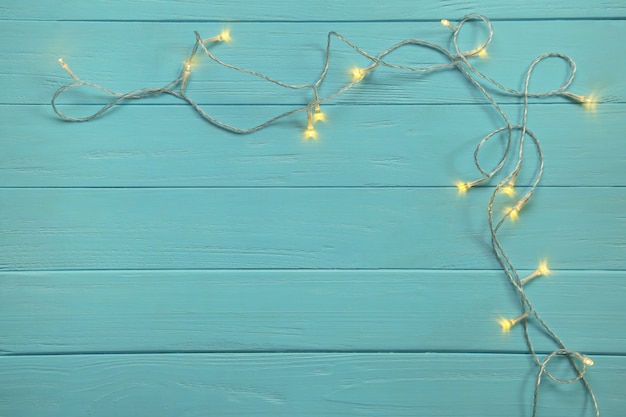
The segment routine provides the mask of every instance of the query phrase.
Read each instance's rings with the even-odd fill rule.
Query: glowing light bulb
[[[224,29],[218,36],[218,40],[224,42],[230,42],[232,39],[230,33],[230,29]]]
[[[572,352],[573,356],[577,357],[583,364],[583,366],[592,366],[594,365],[594,361],[591,358],[584,356],[581,354],[577,352]]]
[[[469,188],[470,189],[472,186],[472,184],[471,183],[459,181],[460,182],[455,183],[455,185],[457,188],[459,192],[459,194],[465,194]]]
[[[326,121],[326,115],[322,112],[319,104],[316,104],[314,112],[312,116],[313,121],[317,122],[319,121],[323,122]]]
[[[308,125],[308,126],[304,133],[306,139],[317,139],[317,132],[314,128],[313,124],[310,121]]]
[[[552,271],[548,268],[547,261],[543,260],[545,261],[541,261],[536,271],[542,275],[549,275],[551,272]]]
[[[75,80],[79,80],[79,79],[73,72],[65,61],[61,58],[59,58],[58,61],[61,67]]]
[[[506,333],[510,331],[512,327],[513,327],[519,322],[527,318],[530,314],[531,313],[527,312],[513,319],[501,318],[497,321],[501,327],[503,332]]]
[[[351,73],[353,78],[353,82],[358,82],[362,80],[368,72],[368,70],[366,69],[361,68],[357,67],[355,67],[351,69]]]
[[[526,199],[522,199],[516,204],[512,207],[506,207],[505,209],[505,213],[512,221],[516,221],[519,217],[519,213],[524,204],[527,200]]]
[[[596,109],[597,105],[598,99],[595,95],[591,94],[592,95],[586,96],[580,95],[568,92],[564,92],[563,95],[568,98],[580,104],[587,110],[592,111]]]
[[[585,97],[585,100],[582,104],[585,109],[589,111],[595,111],[596,108],[598,103],[598,99],[594,95],[590,95]]]
[[[189,61],[185,61],[184,66],[185,70],[184,71],[182,80],[181,85],[181,91],[184,91],[187,82],[191,72],[191,65]]]
[[[515,182],[511,181],[509,183],[505,185],[500,188],[500,192],[510,197],[514,197],[516,193],[516,191],[514,187],[514,183]]]
[[[456,25],[455,27],[448,19],[441,19],[440,23],[444,26],[450,28],[448,29],[454,30],[456,29]]]
[[[481,44],[481,46],[475,48],[464,54],[467,56],[477,56],[480,58],[485,59],[489,57],[489,55],[485,46]]]
[[[507,332],[510,331],[510,330],[513,325],[511,320],[505,318],[501,318],[498,322],[499,323],[501,327],[503,332]]]
[[[316,111],[313,115],[313,120],[317,122],[318,121],[322,121],[322,122],[326,121],[326,116],[323,112],[319,111]]]
[[[517,208],[513,207],[511,208],[509,208],[507,212],[509,216],[512,221],[516,221],[519,217],[519,211]]]
[[[457,188],[459,192],[459,194],[465,194],[468,190],[474,186],[479,184],[485,181],[485,178],[480,178],[482,179],[478,179],[471,182],[467,182],[459,181],[454,184]]]
[[[543,260],[539,263],[539,264],[536,270],[524,278],[520,280],[521,284],[524,285],[533,279],[540,276],[546,276],[551,274],[551,271],[548,266],[547,261]]]

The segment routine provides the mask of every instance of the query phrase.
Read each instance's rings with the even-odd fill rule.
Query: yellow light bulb
[[[368,70],[362,68],[354,67],[355,68],[351,69],[351,73],[353,78],[353,82],[358,82],[362,80],[365,76],[367,74]]]
[[[503,332],[507,332],[510,331],[510,330],[513,325],[511,320],[505,318],[501,318],[498,322],[499,323],[501,327]]]
[[[586,110],[592,111],[596,110],[598,99],[595,95],[591,94],[592,95],[586,96],[580,95],[568,92],[564,92],[563,95],[568,98],[582,105]]]
[[[485,59],[489,57],[489,55],[485,46],[480,46],[471,50],[466,53],[467,56],[477,56],[483,59]]]
[[[594,95],[589,95],[591,96],[585,96],[585,100],[582,104],[585,109],[594,112],[597,106],[598,100]]]
[[[511,197],[515,196],[516,192],[515,188],[514,187],[514,182],[512,181],[508,183],[508,184],[501,187],[500,190],[502,193],[510,197]]]
[[[326,117],[324,113],[320,111],[316,111],[313,115],[313,120],[317,122],[318,121],[322,121],[322,122],[326,121]]]
[[[549,268],[546,260],[541,260],[536,270],[524,278],[520,280],[521,284],[524,285],[535,278],[541,276],[546,276],[551,274],[551,270]]]
[[[317,132],[314,128],[313,124],[311,123],[309,123],[307,128],[304,133],[306,139],[316,139],[317,137]]]
[[[191,65],[189,61],[185,61],[184,65],[185,71],[184,69],[183,77],[181,83],[181,91],[184,91],[187,82],[191,72]]]
[[[73,72],[65,61],[61,58],[59,58],[58,61],[60,65],[73,79],[78,81],[79,79]]]
[[[447,19],[441,19],[440,24],[446,27],[447,27],[452,30],[454,30],[457,28]]]
[[[218,37],[218,40],[221,41],[226,42],[230,42],[232,39],[230,33],[230,29],[224,29],[220,34]]]
[[[594,361],[591,358],[584,356],[581,354],[577,352],[573,352],[573,356],[577,357],[583,364],[583,366],[592,366],[594,365]]]
[[[322,121],[322,122],[326,121],[326,115],[322,112],[319,104],[316,104],[315,107],[312,117],[313,121],[315,122]]]
[[[506,333],[510,331],[512,327],[513,327],[519,322],[527,318],[530,314],[531,313],[527,312],[513,319],[501,318],[498,321],[499,325],[500,325],[503,332]]]
[[[465,194],[469,188],[470,189],[472,186],[472,184],[470,183],[460,181],[456,183],[455,184],[459,192],[459,194]]]
[[[547,261],[543,260],[545,261],[541,261],[537,269],[537,272],[545,276],[549,275],[551,272],[552,271],[548,268]]]
[[[511,220],[512,221],[516,221],[519,217],[519,213],[524,204],[527,200],[526,199],[522,199],[514,206],[505,208],[505,214],[508,215]]]

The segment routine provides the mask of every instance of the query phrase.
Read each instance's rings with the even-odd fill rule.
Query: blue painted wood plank
[[[576,18],[621,17],[626,16],[626,8],[623,2],[616,0],[592,1],[554,0],[547,3],[540,0],[529,0],[517,3],[505,3],[494,0],[489,1],[479,0],[434,2],[426,0],[396,0],[392,2],[360,1],[358,6],[351,2],[320,0],[312,2],[296,2],[281,0],[265,0],[261,7],[229,1],[214,1],[209,4],[201,0],[186,0],[171,2],[148,0],[134,1],[130,3],[101,0],[92,0],[87,8],[80,0],[48,1],[43,5],[39,2],[29,0],[8,2],[0,7],[2,19],[59,20],[161,20],[171,21],[190,20],[209,21],[258,20],[283,21],[338,20],[416,20],[450,18],[459,18],[468,13],[476,12],[486,14],[493,18],[517,19]]]
[[[503,240],[517,266],[530,269],[545,256],[559,272],[553,281],[534,282],[528,290],[544,316],[571,348],[598,354],[588,377],[599,398],[603,416],[621,416],[625,408],[624,335],[615,323],[623,323],[624,265],[624,147],[620,145],[624,96],[622,40],[626,34],[623,1],[525,2],[516,6],[496,1],[360,3],[359,8],[324,1],[302,4],[269,0],[260,7],[217,1],[209,6],[198,0],[77,3],[73,0],[35,5],[28,1],[0,5],[4,34],[1,47],[0,103],[5,104],[0,127],[0,187],[0,199],[0,268],[41,271],[0,274],[0,361],[0,416],[272,415],[441,415],[522,416],[530,413],[534,367],[526,355],[500,355],[492,352],[524,352],[517,331],[503,339],[491,317],[516,313],[516,301],[489,253],[485,224],[486,189],[459,198],[448,184],[473,173],[464,157],[471,154],[471,143],[494,127],[478,96],[452,71],[419,78],[379,71],[327,109],[332,117],[318,143],[303,143],[298,135],[303,121],[297,118],[253,137],[235,138],[207,127],[183,106],[127,106],[90,125],[65,125],[52,118],[47,104],[53,91],[68,79],[55,62],[62,55],[81,77],[121,90],[164,84],[174,77],[193,42],[193,29],[210,35],[229,25],[237,42],[214,49],[219,57],[291,82],[307,82],[318,76],[326,31],[338,30],[368,50],[379,51],[401,38],[417,37],[446,42],[450,34],[437,21],[476,11],[498,20],[489,60],[478,61],[479,68],[508,85],[519,88],[524,68],[542,51],[570,53],[580,66],[573,92],[602,94],[614,103],[582,118],[580,109],[553,98],[531,110],[531,124],[545,140],[548,162],[546,181],[517,224],[503,229]],[[190,90],[200,102],[224,107],[217,110],[235,121],[310,102],[308,94],[286,95],[202,62],[193,72]],[[580,385],[554,386],[544,381],[539,415],[591,415]],[[325,93],[346,84],[346,68],[359,63],[347,49],[337,48]],[[554,88],[564,76],[561,64],[542,63],[531,89]],[[436,62],[435,56],[402,52],[393,58],[406,63]],[[420,354],[419,350],[489,351],[485,354]],[[321,352],[358,350],[414,353],[329,354]],[[429,139],[456,138],[430,147],[416,139],[420,133]],[[65,101],[80,103],[103,101],[80,93]],[[318,351],[298,354],[252,354],[287,349]],[[175,352],[229,351],[242,354],[171,354]],[[401,138],[391,152],[379,138]],[[450,122],[462,112],[467,132]],[[151,355],[98,354],[121,352],[155,352]],[[172,104],[172,100],[155,100],[144,104]],[[428,126],[414,117],[421,110]],[[132,123],[150,124],[145,131]],[[520,107],[506,106],[513,115]]]
[[[189,109],[178,106],[139,106],[123,109],[91,123],[75,124],[64,123],[51,117],[49,107],[3,106],[0,112],[0,129],[7,131],[0,147],[0,187],[25,187],[198,186],[273,187],[316,186],[450,186],[460,179],[472,179],[478,175],[472,156],[473,149],[482,137],[498,126],[489,109],[481,106],[339,106],[326,107],[328,123],[318,125],[319,141],[307,141],[302,137],[305,121],[301,115],[250,136],[239,136],[225,132],[199,119]],[[626,177],[623,172],[626,149],[621,139],[624,126],[625,105],[605,105],[595,113],[587,113],[581,108],[565,104],[536,106],[531,113],[530,127],[542,142],[546,166],[542,186],[626,186]],[[277,106],[246,106],[228,107],[212,106],[207,109],[219,118],[230,119],[235,112],[250,125],[285,109]],[[535,175],[533,149],[529,146],[526,155],[527,166],[518,179],[517,185],[529,184],[528,177]],[[487,166],[496,166],[502,147],[495,146],[482,151],[481,162]]]
[[[117,91],[164,86],[177,76],[195,41],[194,29],[206,37],[217,35],[224,25],[195,23],[105,23],[83,22],[5,22],[5,39],[0,45],[0,55],[5,74],[0,80],[0,104],[48,104],[55,89],[72,80],[58,65],[57,59],[62,56],[79,77]],[[532,61],[543,52],[559,52],[570,54],[578,64],[578,73],[571,90],[583,94],[594,93],[619,101],[626,95],[626,86],[619,71],[626,65],[625,55],[613,52],[620,50],[620,40],[626,36],[626,20],[602,21],[576,21],[510,21],[494,23],[495,37],[489,49],[489,59],[475,59],[477,68],[511,88],[521,88],[524,73]],[[288,83],[312,83],[322,70],[327,33],[335,29],[370,53],[376,54],[403,39],[419,38],[451,46],[451,32],[437,22],[405,23],[239,23],[230,25],[234,42],[216,45],[212,49],[216,56],[229,63],[258,71]],[[449,70],[423,75],[382,68],[370,74],[360,85],[336,99],[338,103],[417,104],[486,103],[485,99],[456,71]],[[202,104],[270,104],[303,105],[314,100],[310,91],[292,91],[277,87],[260,79],[224,68],[204,57],[194,66],[188,85],[188,94]],[[325,96],[345,86],[350,80],[350,68],[371,63],[343,44],[337,42],[333,48],[330,70],[319,94]],[[559,87],[566,79],[564,64],[553,59],[538,66],[531,84],[532,91],[543,91]],[[445,62],[440,55],[415,47],[406,47],[389,56],[390,62],[407,65],[431,65]],[[62,99],[72,103],[106,103],[101,94],[87,90]],[[483,30],[467,28],[470,33],[461,37],[461,48],[474,49],[486,35]],[[519,103],[519,99],[503,96],[499,101]],[[174,98],[141,102],[174,103]],[[37,42],[32,42],[32,33],[42,33]],[[550,102],[566,102],[553,97]]]
[[[0,352],[7,354],[41,354],[117,352],[346,351],[508,352],[527,353],[521,327],[503,335],[496,320],[502,316],[515,317],[519,311],[519,302],[502,271],[400,271],[388,270],[366,271],[149,271],[0,273]],[[569,348],[592,355],[626,352],[626,327],[615,324],[626,321],[626,311],[621,307],[626,296],[626,273],[621,272],[561,270],[528,285],[527,291],[540,315],[559,335]],[[556,346],[537,329],[534,320],[530,320],[532,341],[538,351],[552,351]]]
[[[501,416],[520,417],[530,415],[533,384],[535,377],[531,359],[524,355],[435,354],[245,354],[181,355],[111,355],[0,357],[2,397],[0,414],[15,417],[60,417],[89,415],[95,417],[151,417],[156,415],[189,416],[241,416],[268,417],[301,415],[312,416],[466,416]],[[596,366],[588,370],[588,377],[595,390],[604,417],[621,417],[626,406],[624,391],[626,358],[607,356],[596,358]],[[546,379],[541,386],[539,416],[592,416],[592,405],[587,401],[581,384],[557,385]],[[555,374],[566,376],[568,372],[556,363]]]
[[[250,188],[126,189],[3,189],[0,194],[1,268],[5,270],[88,269],[305,268],[380,268],[487,269],[498,268],[489,248],[486,207],[489,190],[484,188],[460,197],[454,188],[340,188]],[[522,212],[520,221],[502,228],[501,239],[517,267],[532,269],[540,258],[554,259],[554,267],[560,269],[623,269],[626,219],[622,216],[626,187],[603,188],[542,188]],[[494,210],[505,212],[511,200],[502,195]]]

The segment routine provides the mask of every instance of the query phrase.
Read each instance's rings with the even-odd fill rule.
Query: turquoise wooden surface
[[[540,313],[569,347],[593,357],[597,364],[587,372],[604,417],[622,416],[626,407],[626,314],[622,306],[626,290],[625,144],[624,59],[622,40],[626,34],[626,5],[621,1],[529,1],[514,5],[493,1],[449,2],[289,2],[273,0],[252,6],[238,2],[56,1],[10,1],[0,6],[2,26],[0,104],[0,416],[470,416],[530,416],[535,371],[519,328],[503,336],[495,320],[518,313],[518,302],[490,253],[486,222],[487,186],[460,197],[452,183],[477,175],[471,159],[475,142],[502,123],[458,73],[448,71],[421,77],[377,69],[361,86],[324,107],[329,118],[315,143],[302,140],[302,114],[250,136],[232,136],[201,121],[191,109],[170,98],[132,103],[86,125],[60,122],[48,106],[52,93],[69,79],[56,62],[62,55],[80,77],[119,90],[163,85],[172,80],[193,43],[193,31],[210,36],[229,26],[236,41],[214,48],[219,57],[293,83],[313,81],[321,66],[326,31],[337,30],[372,53],[410,36],[444,43],[450,34],[437,21],[476,12],[494,19],[495,37],[487,59],[476,64],[498,80],[517,88],[530,61],[545,51],[570,53],[580,67],[572,91],[606,96],[594,113],[560,99],[533,100],[528,123],[541,139],[547,161],[544,182],[518,222],[503,228],[502,240],[521,272],[529,272],[546,257],[555,274],[532,283],[527,291]],[[305,93],[289,94],[202,61],[193,71],[190,94],[218,117],[245,127],[311,100]],[[542,382],[539,416],[591,416],[593,411],[579,384],[565,386]],[[363,62],[338,43],[325,92],[346,83],[346,67]],[[564,66],[549,61],[540,67],[531,89],[555,88],[563,80]],[[88,90],[63,98],[67,112],[87,113],[105,99]],[[436,55],[400,53],[393,59],[405,63],[441,62]],[[534,330],[532,338],[541,354],[555,349],[548,339]],[[520,115],[519,100],[500,97],[510,115]],[[518,183],[527,186],[533,160]],[[462,40],[472,48],[481,32]],[[496,202],[499,211],[510,202],[504,197]],[[554,371],[569,375],[560,361]]]
[[[471,157],[475,144],[486,132],[484,124],[492,121],[491,113],[482,106],[329,106],[334,118],[318,128],[324,142],[312,143],[300,141],[300,120],[274,126],[253,136],[237,137],[222,134],[195,117],[188,108],[180,106],[134,106],[88,124],[72,125],[70,136],[50,114],[47,106],[3,106],[0,116],[0,126],[14,125],[15,129],[5,139],[6,148],[0,156],[2,167],[1,185],[7,187],[270,187],[390,187],[427,186],[448,187],[457,180],[472,175],[475,171]],[[533,130],[541,137],[550,138],[541,144],[550,164],[544,175],[543,186],[613,187],[626,185],[626,175],[619,175],[626,153],[621,141],[617,140],[623,133],[623,107],[619,104],[605,104],[597,114],[582,114],[574,105],[561,103],[557,105],[537,105],[531,114]],[[257,106],[241,106],[238,112],[246,117],[262,118],[262,113],[279,113],[283,107],[265,106],[256,114]],[[232,107],[207,106],[217,117],[227,117],[233,113]],[[528,184],[528,178],[533,172],[522,171],[518,184]],[[179,137],[184,129],[185,140],[171,141],[172,136]],[[38,125],[31,124],[29,116],[38,115]],[[59,140],[63,142],[63,153],[57,151]],[[345,126],[352,134],[345,135],[340,126]],[[387,136],[389,129],[398,132],[396,136]],[[448,124],[453,117],[459,123]]]
[[[403,39],[419,37],[451,46],[449,30],[441,26],[438,20],[408,23],[362,22],[237,23],[169,22],[107,22],[11,21],[5,23],[7,37],[1,49],[4,55],[21,57],[4,61],[6,75],[2,81],[2,104],[47,104],[54,88],[68,81],[68,75],[59,69],[57,59],[62,56],[78,76],[105,85],[111,89],[125,91],[144,87],[165,85],[174,78],[195,42],[194,30],[209,38],[226,27],[233,30],[233,42],[216,46],[212,49],[217,57],[233,64],[251,68],[290,83],[314,82],[322,68],[327,32],[335,30],[372,53],[376,53]],[[546,21],[523,20],[496,24],[494,40],[488,49],[490,58],[476,62],[477,67],[500,81],[517,87],[530,62],[542,52],[557,51],[572,55],[579,67],[573,88],[586,93],[593,90],[610,98],[623,97],[626,87],[621,80],[621,70],[626,64],[626,56],[617,53],[626,34],[626,22],[622,20]],[[382,104],[450,104],[487,103],[458,72],[446,71],[419,76],[382,68],[366,78],[363,84],[338,98],[336,102],[352,106],[374,102]],[[283,90],[251,76],[224,69],[204,57],[194,68],[188,92],[197,102],[205,104],[277,104],[294,107],[312,101],[311,92]],[[350,79],[349,68],[355,65],[367,65],[367,61],[342,43],[336,42],[332,52],[329,74],[319,93],[336,91]],[[565,67],[561,62],[549,60],[539,65],[530,89],[541,90],[556,88],[564,81]],[[445,62],[439,54],[416,47],[399,50],[388,57],[392,63],[422,65]],[[469,49],[476,47],[486,34],[482,28],[468,26],[468,33],[460,37],[460,46]],[[85,89],[85,93],[68,94],[61,102],[102,103],[102,96]],[[227,108],[233,112],[231,122],[243,117],[243,125],[262,118],[243,109]],[[164,97],[135,103],[178,103],[172,98]],[[30,36],[34,27],[47,34],[43,39]],[[502,96],[502,103],[518,103],[518,99]],[[255,111],[259,114],[276,112],[262,107]],[[566,102],[552,98],[541,103]],[[186,124],[201,122],[191,119]]]
[[[526,353],[521,333],[502,334],[496,323],[498,316],[515,314],[514,297],[498,271],[386,270],[333,271],[273,270],[257,271],[214,270],[210,271],[144,271],[16,272],[3,274],[5,284],[0,299],[3,309],[2,322],[6,329],[0,338],[5,353],[19,354],[123,352],[282,351],[359,351],[503,352]],[[616,325],[611,333],[596,323],[609,322],[623,302],[624,285],[619,271],[560,271],[546,283],[536,283],[529,291],[539,309],[565,340],[573,340],[581,351],[616,355],[626,349],[626,328]],[[549,350],[552,346],[541,334],[533,338],[540,350]]]
[[[485,207],[488,196],[485,188],[459,199],[456,188],[420,187],[246,188],[87,188],[6,188],[2,202],[3,252],[6,257],[0,265],[4,270],[120,270],[125,269],[284,268],[331,269],[361,268],[473,269],[498,269],[497,263],[489,251]],[[625,187],[561,187],[540,189],[535,202],[525,208],[523,219],[503,229],[502,241],[511,250],[511,257],[525,269],[534,269],[542,256],[549,258],[554,269],[621,270],[626,266],[623,249],[626,218],[616,216],[622,209],[626,194]],[[503,212],[509,199],[497,206]]]
[[[202,416],[213,415],[236,416],[245,415],[266,417],[303,415],[324,416],[405,416],[426,415],[445,416],[522,415],[528,408],[525,399],[533,394],[528,371],[533,364],[526,355],[414,353],[257,353],[241,355],[230,354],[205,354],[29,356],[14,360],[3,359],[2,382],[9,400],[2,404],[4,415],[39,417],[54,415],[129,416]],[[604,356],[598,363],[604,370],[590,375],[590,382],[605,389],[603,405],[604,415],[618,416],[623,414],[624,357]],[[551,416],[580,416],[587,407],[581,386],[576,385],[563,389],[559,387],[544,388],[541,414]]]

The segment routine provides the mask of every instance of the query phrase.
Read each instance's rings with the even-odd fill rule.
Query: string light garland
[[[453,50],[449,50],[442,45],[422,39],[408,39],[400,41],[376,55],[370,54],[336,32],[328,32],[323,66],[319,76],[312,84],[288,84],[258,72],[227,63],[217,58],[209,49],[211,44],[229,42],[232,37],[227,29],[216,36],[204,39],[195,31],[196,42],[175,79],[161,88],[145,88],[124,93],[115,92],[97,84],[85,81],[76,76],[64,60],[59,58],[59,63],[74,81],[59,88],[52,97],[51,106],[61,119],[76,122],[90,121],[100,116],[118,103],[165,94],[173,96],[192,106],[203,119],[220,128],[238,134],[248,134],[264,129],[279,120],[302,112],[306,113],[306,127],[303,133],[306,139],[318,139],[318,133],[315,129],[315,123],[325,121],[327,116],[321,109],[321,105],[330,101],[358,85],[370,73],[380,67],[416,73],[427,73],[446,69],[457,70],[481,93],[503,121],[503,125],[489,133],[479,141],[474,152],[474,163],[481,176],[471,181],[460,181],[455,184],[460,194],[464,194],[474,187],[492,181],[497,175],[498,179],[487,205],[489,231],[493,252],[512,287],[519,294],[521,311],[518,317],[511,319],[501,318],[499,322],[503,332],[508,332],[518,324],[522,326],[524,337],[530,353],[538,368],[533,397],[532,417],[536,417],[540,385],[544,376],[557,383],[566,384],[581,381],[592,400],[596,416],[600,416],[597,400],[585,376],[586,368],[594,364],[592,359],[568,348],[541,317],[526,295],[524,286],[537,277],[551,274],[546,261],[541,261],[537,270],[522,278],[499,240],[498,233],[505,223],[519,218],[521,210],[533,197],[542,177],[544,166],[544,158],[538,137],[526,126],[530,98],[561,97],[582,105],[586,110],[593,110],[599,100],[594,96],[583,96],[566,91],[573,81],[576,71],[576,63],[567,55],[555,52],[544,53],[531,62],[525,74],[521,91],[506,87],[477,69],[470,62],[471,57],[488,57],[487,49],[494,35],[492,23],[483,15],[469,14],[455,24],[444,18],[440,24],[451,30]],[[229,69],[254,76],[289,90],[311,90],[312,100],[301,107],[282,113],[253,127],[243,128],[228,124],[207,113],[186,93],[196,56],[201,51],[210,60]],[[319,97],[319,89],[328,74],[330,61],[331,45],[334,38],[342,42],[370,61],[370,66],[350,68],[351,82],[325,97]],[[55,101],[65,92],[82,86],[94,88],[114,98],[90,116],[72,117],[60,111]],[[556,89],[542,92],[529,92],[529,85],[535,66],[548,58],[560,59],[567,64],[569,73],[564,83]],[[425,66],[410,66],[391,63],[385,59],[390,53],[408,45],[418,46],[439,52],[448,62]],[[462,51],[457,41],[464,25],[471,21],[482,23],[488,30],[487,40],[471,51]],[[517,199],[515,185],[522,169],[528,142],[538,160],[538,166],[527,190]],[[503,151],[497,164],[492,170],[485,169],[479,162],[479,156],[484,145],[501,134],[505,135]],[[532,343],[529,332],[529,321],[542,328],[558,347],[541,360]],[[520,124],[511,123],[508,116],[490,91],[522,99],[522,115]],[[549,362],[556,356],[565,356],[576,375],[570,379],[557,378],[546,369]],[[498,216],[494,210],[496,199],[501,193],[515,201]],[[513,162],[513,168],[508,172],[502,172],[508,160]]]

